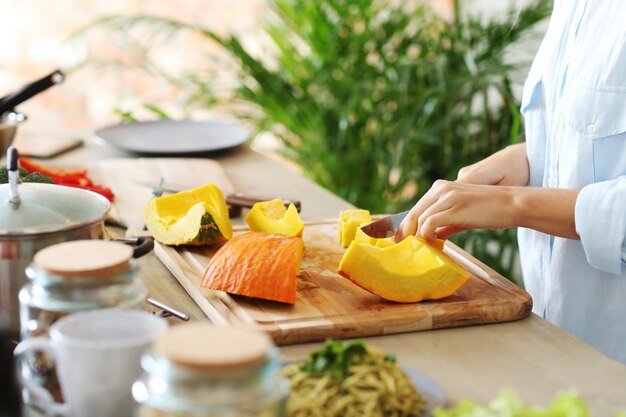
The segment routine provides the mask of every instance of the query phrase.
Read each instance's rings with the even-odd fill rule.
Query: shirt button
[[[596,133],[597,129],[597,127],[596,125],[592,123],[587,126],[587,132],[590,134],[592,134]]]

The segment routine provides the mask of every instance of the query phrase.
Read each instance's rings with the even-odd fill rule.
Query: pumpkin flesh
[[[355,238],[357,232],[361,226],[371,223],[371,218],[369,210],[356,209],[351,210],[340,211],[338,227],[339,227],[339,240],[343,248],[347,248]]]
[[[229,241],[216,252],[205,271],[201,286],[229,293],[292,304],[296,302],[296,280],[299,273],[304,251],[302,238],[278,234],[250,231],[237,236]]]
[[[356,231],[354,241],[365,244],[367,244],[379,247],[386,247],[394,245],[395,243],[394,237],[382,238],[375,238],[368,235],[359,227]]]
[[[206,245],[232,238],[232,226],[228,214],[226,203],[220,189],[215,184],[209,184],[204,186],[165,196],[154,198],[144,206],[144,218],[146,226],[156,240],[167,245]]]
[[[351,280],[363,288],[388,300],[407,303],[420,301],[428,299],[440,299],[453,294],[469,280],[469,275],[453,260],[435,246],[420,238],[409,236],[399,243],[383,248],[365,243],[353,242],[344,255],[339,267],[339,274]]]
[[[281,198],[277,199],[255,203],[246,217],[246,221],[251,231],[258,231],[268,233],[279,233],[284,235],[301,237],[304,229],[304,225],[294,204],[290,204],[286,209]]]

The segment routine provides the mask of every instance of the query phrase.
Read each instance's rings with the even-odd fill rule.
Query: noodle
[[[287,401],[287,417],[411,417],[423,415],[425,408],[425,399],[417,390],[407,375],[394,361],[390,361],[378,351],[368,348],[367,354],[358,356],[355,361],[351,362],[344,379],[335,378],[328,372],[305,372],[301,364],[295,363],[284,368],[283,372],[291,383],[291,392]]]

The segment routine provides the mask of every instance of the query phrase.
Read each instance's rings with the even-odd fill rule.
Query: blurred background
[[[255,35],[268,5],[268,0],[180,0],[175,2],[160,0],[57,0],[53,2],[44,0],[0,0],[0,36],[7,41],[0,50],[0,96],[57,68],[69,68],[87,58],[89,46],[67,43],[70,35],[99,17],[107,15],[148,14],[201,23],[221,33],[232,32],[245,37],[248,45],[260,42]],[[106,124],[120,119],[112,110],[120,106],[134,107],[143,101],[174,102],[180,100],[175,88],[158,77],[152,77],[141,71],[102,71],[95,68],[88,68],[67,78],[64,87],[52,89],[25,103],[21,108],[25,113],[38,115],[24,129],[51,129],[69,127],[92,127]],[[169,70],[180,71],[184,69],[210,65],[203,57],[208,53],[220,53],[218,49],[199,36],[187,35],[159,49],[157,59]],[[482,14],[486,17],[501,15],[511,7],[523,7],[528,1],[495,2],[488,0],[461,0],[464,14]],[[429,0],[429,4],[445,18],[452,18],[453,0]],[[113,46],[106,49],[100,45],[99,58],[124,59],[119,49]],[[524,45],[524,55],[529,61],[538,45],[538,36]],[[546,29],[544,23],[535,30],[539,33]],[[77,115],[85,115],[82,121]],[[418,3],[413,0],[404,3]]]
[[[0,51],[0,96],[59,67],[67,72],[66,81],[18,107],[29,116],[18,135],[58,136],[74,132],[89,132],[98,127],[126,120],[146,120],[158,118],[235,119],[250,126],[255,133],[252,144],[256,149],[289,162],[291,166],[358,207],[377,213],[398,211],[410,207],[437,178],[455,179],[457,170],[523,138],[523,125],[519,111],[521,86],[546,27],[552,3],[544,1],[435,0],[423,1],[375,0],[75,0],[0,0],[0,35],[5,41]],[[518,282],[515,230],[496,232],[474,232],[461,234],[455,241],[506,276]]]

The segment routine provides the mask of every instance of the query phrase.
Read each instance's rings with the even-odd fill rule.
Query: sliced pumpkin
[[[339,221],[339,239],[341,244],[344,248],[349,246],[350,244],[355,238],[358,229],[363,225],[371,223],[371,218],[369,210],[355,209],[342,211],[340,212]]]
[[[255,203],[246,217],[246,222],[252,231],[259,231],[267,233],[279,233],[284,235],[301,237],[304,229],[304,225],[294,204],[290,204],[286,209],[282,200],[278,198],[277,199]]]
[[[383,248],[356,241],[352,242],[342,259],[339,268],[339,274],[351,280],[358,285],[371,292],[387,300],[409,303],[430,299],[440,299],[453,294],[469,280],[469,275],[451,258],[433,245],[420,238],[409,236],[399,243]]]
[[[361,243],[367,244],[380,247],[385,247],[394,245],[395,243],[394,237],[382,238],[375,238],[368,235],[359,227],[356,231],[354,241]]]
[[[383,248],[396,244],[394,237],[382,238],[374,238],[367,235],[361,228],[357,228],[356,234],[354,240],[360,243],[364,243]],[[420,238],[424,242],[429,244],[441,251],[443,250],[445,240],[437,239],[433,242],[428,242]]]
[[[272,234],[251,231],[237,236],[229,241],[216,252],[205,271],[201,286],[234,294],[293,304],[296,300],[296,278],[299,273],[304,251],[304,246],[301,238],[282,234]]]
[[[228,211],[224,197],[220,189],[215,184],[209,184],[204,186],[165,196],[152,199],[144,207],[144,220],[147,228],[156,240],[167,245],[206,245],[232,238],[232,226],[229,218]]]

